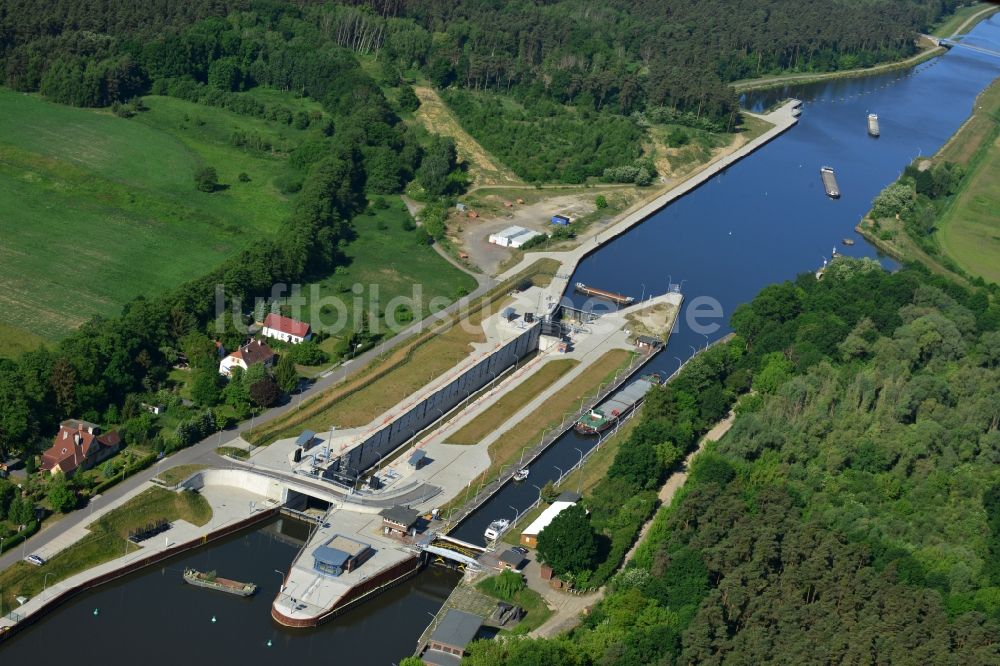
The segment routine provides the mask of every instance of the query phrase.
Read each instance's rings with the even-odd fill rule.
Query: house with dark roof
[[[500,570],[518,570],[524,560],[524,555],[520,552],[512,549],[508,549],[499,556],[497,567]]]
[[[53,445],[41,454],[41,468],[52,474],[61,473],[67,477],[71,476],[79,469],[88,469],[110,457],[121,448],[121,440],[117,431],[101,434],[100,427],[92,423],[75,419],[70,419],[61,423],[59,431],[54,439]]]
[[[434,666],[456,666],[460,663],[468,645],[475,638],[481,627],[483,621],[481,617],[451,608],[434,629],[428,642],[428,649],[419,657],[427,664]]]
[[[265,336],[293,344],[297,344],[310,339],[311,335],[310,325],[300,321],[274,313],[269,313],[264,321],[261,333]]]
[[[257,363],[261,363],[268,367],[273,366],[275,354],[273,350],[265,343],[254,339],[222,359],[219,366],[219,373],[227,377],[232,374],[233,368],[240,367],[245,371],[248,367]]]
[[[415,535],[416,531],[415,527],[419,519],[419,514],[416,510],[403,506],[396,506],[381,510],[380,515],[383,520],[383,532],[388,535],[403,537],[409,535]]]

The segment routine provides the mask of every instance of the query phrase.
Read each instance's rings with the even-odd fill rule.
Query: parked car
[[[510,549],[521,554],[522,555],[527,555],[529,551],[528,550],[528,549],[522,546],[515,546]]]
[[[45,564],[45,560],[40,555],[33,554],[26,557],[25,560],[30,563],[34,565],[39,566]]]

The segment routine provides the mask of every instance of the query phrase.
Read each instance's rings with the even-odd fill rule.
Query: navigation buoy
[[[211,619],[212,624],[217,622],[216,616],[214,614]]]

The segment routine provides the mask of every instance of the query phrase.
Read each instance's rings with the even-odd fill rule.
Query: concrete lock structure
[[[467,397],[481,389],[507,369],[538,348],[541,328],[537,320],[517,336],[443,387],[342,455],[327,471],[327,475],[342,482],[353,483],[364,471],[373,466],[384,456],[393,451],[436,420],[451,410]]]

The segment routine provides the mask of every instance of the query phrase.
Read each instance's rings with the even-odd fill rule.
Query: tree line
[[[466,662],[474,666],[548,664],[559,666],[700,663],[990,663],[1000,658],[995,638],[1000,630],[1000,580],[995,558],[1000,549],[1000,350],[1000,308],[983,288],[966,289],[913,267],[889,274],[871,260],[837,259],[819,281],[811,274],[767,288],[732,315],[735,338],[688,365],[677,381],[649,394],[638,428],[621,449],[604,484],[617,486],[584,498],[590,517],[581,511],[568,519],[590,522],[599,542],[588,563],[570,562],[579,572],[602,566],[600,541],[628,524],[619,517],[655,490],[677,449],[688,449],[707,423],[734,403],[737,416],[729,434],[696,457],[685,485],[669,508],[661,509],[632,562],[609,581],[607,596],[570,635],[550,640],[477,642]]]
[[[0,358],[0,454],[37,451],[62,418],[75,417],[103,423],[121,423],[123,431],[149,433],[140,410],[123,409],[164,388],[183,341],[196,332],[206,339],[218,339],[231,351],[245,339],[236,322],[257,296],[267,296],[273,284],[299,282],[326,275],[345,261],[343,249],[354,237],[351,219],[367,206],[366,191],[398,192],[417,175],[430,197],[444,194],[454,186],[455,152],[452,141],[432,141],[425,150],[350,52],[328,41],[305,20],[297,6],[274,2],[193,4],[187,11],[175,11],[173,3],[153,3],[147,15],[128,11],[111,21],[117,3],[65,3],[47,0],[30,11],[0,13],[4,65],[8,83],[24,90],[45,85],[45,93],[72,104],[101,104],[112,100],[76,94],[90,85],[86,72],[112,62],[127,62],[138,78],[134,89],[104,79],[99,89],[120,95],[152,89],[200,99],[214,90],[224,104],[237,92],[218,88],[222,80],[235,87],[262,84],[308,96],[322,103],[324,117],[300,119],[316,126],[288,158],[295,199],[292,213],[273,237],[259,237],[207,274],[156,297],[140,297],[125,305],[119,318],[94,318],[56,345],[28,352],[14,361]],[[216,63],[227,58],[241,71],[239,77],[209,77]],[[88,38],[78,26],[98,27],[122,33]],[[216,289],[222,286],[227,313],[216,317]],[[200,432],[208,417],[197,416],[185,433]],[[218,16],[234,6],[248,11]],[[262,391],[256,404],[271,402]]]

